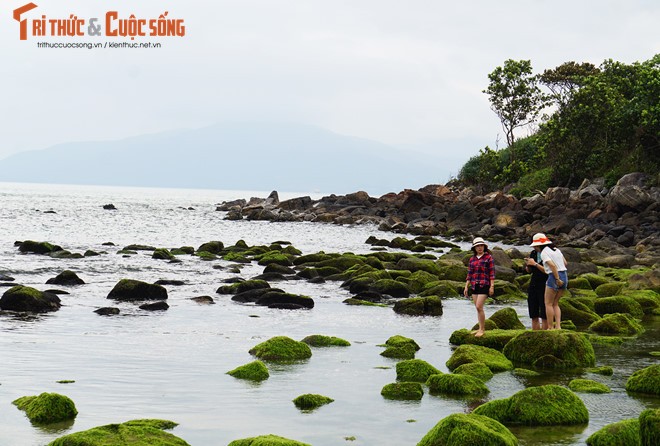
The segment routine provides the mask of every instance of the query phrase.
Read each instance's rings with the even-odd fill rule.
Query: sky
[[[183,37],[137,37],[136,42],[162,43],[162,48],[134,49],[125,48],[77,49],[38,48],[36,42],[130,42],[129,38],[87,36],[62,38],[29,36],[26,41],[19,40],[19,23],[12,18],[12,11],[30,1],[4,1],[0,5],[0,79],[3,85],[0,101],[0,157],[68,142],[110,140],[163,131],[202,127],[228,121],[281,121],[310,124],[342,134],[370,139],[463,162],[486,146],[503,145],[503,132],[484,92],[488,73],[507,59],[530,59],[536,73],[571,60],[598,64],[609,58],[628,63],[647,60],[660,51],[660,2],[653,0],[607,1],[489,1],[449,2],[437,0],[236,0],[232,1],[134,0],[32,0],[39,7],[25,16],[31,20],[45,13],[48,18],[103,17],[107,11],[117,10],[120,17],[157,18],[161,13],[184,20],[186,31]]]

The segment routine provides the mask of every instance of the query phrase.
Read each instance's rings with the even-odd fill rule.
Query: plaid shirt
[[[465,280],[470,282],[472,288],[474,289],[476,285],[483,286],[490,286],[490,284],[494,283],[495,277],[495,271],[493,258],[490,254],[485,252],[480,259],[473,255],[469,261],[468,274]]]

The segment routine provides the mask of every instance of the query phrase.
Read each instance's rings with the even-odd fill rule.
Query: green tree
[[[490,82],[488,88],[484,91],[489,97],[491,108],[496,114],[500,120],[505,134],[510,151],[510,162],[516,161],[514,146],[515,139],[514,130],[534,122],[547,103],[547,98],[538,86],[539,76],[532,73],[532,68],[530,60],[523,60],[517,61],[510,59],[504,62],[504,66],[499,66],[488,75]]]
[[[551,91],[550,99],[554,101],[560,109],[566,106],[568,102],[572,99],[574,92],[582,86],[583,86],[587,78],[596,74],[600,71],[596,66],[590,63],[583,63],[579,64],[573,61],[564,63],[553,69],[546,69],[538,80]]]

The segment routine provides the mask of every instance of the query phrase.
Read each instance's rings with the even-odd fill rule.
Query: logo
[[[28,37],[72,37],[91,36],[95,37],[102,36],[114,38],[123,38],[130,37],[131,41],[138,37],[183,37],[186,33],[186,27],[183,19],[173,18],[168,17],[169,12],[165,11],[156,18],[139,18],[132,14],[127,17],[123,16],[117,11],[106,11],[102,18],[94,17],[88,19],[80,18],[76,14],[71,14],[66,18],[48,18],[46,14],[42,14],[40,18],[29,20],[22,15],[39,7],[33,3],[29,3],[13,11],[13,18],[19,22],[19,30],[20,40],[28,40]]]

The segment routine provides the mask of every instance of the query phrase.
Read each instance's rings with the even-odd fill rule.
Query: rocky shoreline
[[[276,190],[266,198],[225,202],[217,206],[216,210],[227,212],[225,218],[229,220],[306,221],[340,224],[377,224],[381,230],[416,235],[439,235],[465,241],[475,236],[516,245],[528,244],[533,233],[540,232],[548,233],[558,245],[577,248],[597,247],[612,255],[633,256],[620,265],[629,267],[632,263],[650,266],[660,262],[660,188],[647,186],[650,177],[639,172],[623,176],[612,189],[605,187],[604,180],[584,181],[578,189],[554,187],[530,197],[520,199],[500,191],[481,196],[468,188],[462,189],[448,185],[429,185],[417,190],[406,189],[398,193],[389,193],[377,198],[361,191],[344,195],[328,195],[316,201],[307,196],[280,201]]]

